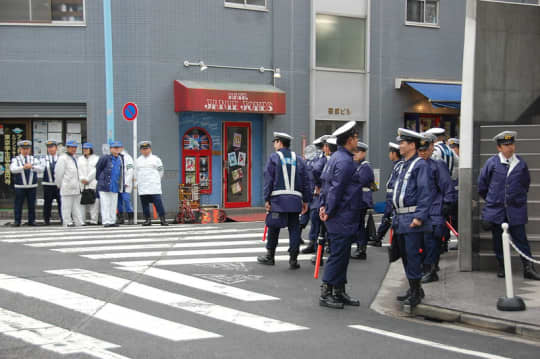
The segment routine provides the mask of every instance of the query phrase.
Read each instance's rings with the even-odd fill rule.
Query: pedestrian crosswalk
[[[195,264],[244,263],[255,262],[257,255],[265,252],[265,243],[261,241],[263,229],[261,224],[244,227],[189,225],[143,228],[139,227],[54,229],[7,231],[0,232],[0,243],[48,251],[73,258],[97,260],[104,264],[93,268],[75,267],[45,270],[39,275],[29,277],[0,272],[0,294],[17,296],[62,313],[75,313],[82,317],[122,331],[132,332],[173,342],[215,340],[229,335],[224,327],[196,321],[183,322],[184,313],[267,334],[283,333],[309,330],[307,326],[244,309],[240,304],[252,302],[279,303],[280,297],[220,283],[183,272],[182,265]],[[0,337],[4,335],[61,355],[77,353],[103,359],[128,359],[119,353],[124,343],[111,343],[107,337],[91,336],[73,325],[65,326],[47,322],[12,308],[0,308]],[[287,252],[288,238],[281,238],[275,261],[285,261],[289,259]],[[157,305],[179,313],[173,316],[164,316],[152,308]],[[132,306],[126,297],[147,303],[146,310]],[[311,255],[302,255],[299,260],[311,259]]]

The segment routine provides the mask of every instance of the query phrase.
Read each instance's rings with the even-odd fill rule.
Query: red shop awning
[[[270,85],[247,84],[241,83],[224,83],[189,81],[185,81],[175,80],[174,85],[175,111],[180,112],[192,111],[195,112],[222,112],[245,113],[276,114],[286,114],[286,93],[283,91]]]

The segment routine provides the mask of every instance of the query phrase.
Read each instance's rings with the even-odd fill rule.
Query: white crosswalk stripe
[[[251,262],[255,262],[258,260],[254,255],[249,257],[223,257],[201,258],[177,259],[150,260],[134,261],[127,261],[113,262],[113,264],[121,266],[133,266],[137,267],[154,265],[155,266],[171,266],[193,264],[216,263],[235,263],[242,262],[246,263]],[[276,262],[289,260],[289,255],[276,255],[274,258]],[[299,255],[297,260],[311,260],[311,255]]]
[[[112,349],[119,348],[120,346],[49,324],[21,314],[0,308],[0,334],[12,337],[62,355],[75,354],[86,354],[93,357],[103,359],[130,359],[127,357],[107,350]]]
[[[46,271],[50,273],[77,279],[119,291],[151,301],[163,304],[201,315],[254,329],[268,333],[274,333],[309,329],[289,323],[225,307],[152,287],[125,279],[91,271],[79,269],[67,269],[65,270],[58,270]]]
[[[222,337],[218,334],[214,333],[153,316],[121,306],[45,284],[31,280],[8,275],[0,274],[0,289],[50,303],[59,306],[111,323],[174,341],[215,338]]]

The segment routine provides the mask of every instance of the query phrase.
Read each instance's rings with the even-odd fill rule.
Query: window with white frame
[[[407,0],[406,17],[406,24],[415,24],[438,25],[439,23],[439,0]]]
[[[258,10],[266,10],[267,8],[267,0],[225,0],[224,2],[226,7],[231,7],[247,9]]]
[[[0,23],[72,23],[84,21],[84,0],[0,0]]]
[[[366,32],[366,20],[363,18],[358,18],[321,14],[317,14],[316,19],[316,67],[364,71],[365,69]]]

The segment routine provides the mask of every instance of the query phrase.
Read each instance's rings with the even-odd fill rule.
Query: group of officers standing
[[[381,223],[374,238],[369,238],[365,226],[366,211],[373,207],[372,192],[377,189],[372,168],[366,160],[367,145],[359,140],[355,122],[350,121],[329,135],[316,139],[313,144],[319,151],[306,155],[306,161],[290,150],[292,135],[275,131],[273,143],[276,152],[271,154],[264,171],[264,197],[267,214],[268,240],[266,246],[266,254],[257,258],[260,264],[273,265],[280,229],[289,227],[289,269],[299,269],[298,258],[301,241],[301,231],[306,222],[301,219],[308,217],[311,222],[309,243],[301,253],[314,253],[317,245],[326,245],[329,253],[324,269],[319,302],[321,306],[342,309],[345,305],[358,306],[360,301],[349,296],[345,289],[349,259],[366,259],[366,247],[369,239],[378,247],[390,227],[393,232],[393,246],[401,258],[409,285],[408,291],[395,299],[412,307],[419,304],[424,296],[422,284],[438,280],[439,260],[441,253],[447,250],[450,237],[450,228],[457,228],[459,148],[459,138],[446,139],[444,128],[434,128],[422,133],[402,128],[398,129],[397,143],[389,142],[389,158],[394,164],[386,185],[386,205]],[[500,223],[509,222],[511,233],[517,246],[527,255],[531,254],[525,232],[526,214],[526,196],[530,180],[525,162],[515,154],[515,133],[506,131],[494,137],[499,153],[488,160],[481,173],[478,187],[480,196],[486,200],[482,215],[484,227],[492,229],[494,250],[502,267],[502,256]],[[523,258],[524,278],[540,280],[531,263]],[[498,276],[504,276],[504,270],[499,269]],[[350,249],[356,243],[356,250]]]
[[[143,225],[151,225],[150,202],[155,204],[162,225],[167,225],[162,199],[161,181],[164,171],[161,159],[151,153],[151,141],[140,141],[139,146],[141,155],[135,161],[124,149],[121,141],[113,141],[109,144],[110,152],[100,157],[94,154],[94,144],[86,142],[82,146],[82,155],[77,157],[76,153],[79,145],[76,141],[67,141],[65,154],[58,154],[58,143],[52,140],[46,141],[47,155],[40,159],[31,155],[32,141],[22,140],[17,143],[20,153],[11,160],[10,169],[14,177],[15,201],[13,227],[21,226],[23,204],[26,199],[28,211],[28,226],[36,226],[35,210],[38,182],[38,177],[42,176],[43,194],[43,215],[44,225],[51,225],[52,203],[56,199],[61,222],[66,228],[85,225],[97,225],[100,213],[103,227],[116,227],[128,220],[128,224],[135,224],[131,198],[134,176],[143,207],[145,221]],[[90,220],[84,221],[88,212]]]

